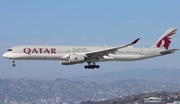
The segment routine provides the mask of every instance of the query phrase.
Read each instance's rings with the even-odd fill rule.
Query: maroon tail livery
[[[169,47],[173,37],[177,29],[175,28],[171,28],[167,30],[162,36],[152,47],[153,48],[162,48],[160,49],[168,50]]]

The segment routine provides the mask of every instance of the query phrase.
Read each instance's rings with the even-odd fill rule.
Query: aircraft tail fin
[[[166,50],[168,50],[169,47],[171,43],[173,37],[177,30],[176,28],[169,28],[159,39],[152,47],[153,48],[158,48]]]

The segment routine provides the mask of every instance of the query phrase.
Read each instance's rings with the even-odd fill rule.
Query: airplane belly
[[[21,60],[61,60],[61,56],[62,57],[65,55],[57,54],[30,54],[32,55],[21,53],[8,53],[8,58],[7,56],[8,59]]]
[[[133,61],[142,59],[142,55],[115,55],[117,56],[113,56],[115,62],[116,61]]]
[[[111,55],[110,57],[112,58],[104,58],[105,60],[110,61],[133,61],[145,59],[153,57],[153,56],[139,55]]]

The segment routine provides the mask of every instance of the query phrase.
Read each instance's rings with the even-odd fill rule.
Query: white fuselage
[[[103,49],[109,47],[99,47],[81,46],[15,46],[17,47],[12,47],[9,51],[3,54],[4,57],[9,59],[20,60],[65,60],[67,54],[74,54],[72,53],[80,54],[84,54],[87,52],[91,52],[91,51]],[[126,47],[118,50],[118,51],[113,54],[109,54],[102,57],[101,60],[94,60],[97,61],[132,61],[145,59],[154,57],[159,56],[161,56],[162,55],[158,52],[162,50],[161,49],[155,48],[137,48],[133,47],[129,46],[131,47]]]

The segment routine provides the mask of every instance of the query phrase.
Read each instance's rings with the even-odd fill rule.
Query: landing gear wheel
[[[12,66],[15,67],[16,66],[15,61],[14,59],[11,59],[12,63],[13,63]]]
[[[89,66],[84,66],[85,69],[89,68],[87,67]]]
[[[13,67],[17,66],[15,65],[17,64],[12,64]]]
[[[96,68],[100,68],[100,66],[98,65],[96,65]]]
[[[95,64],[95,63],[94,61],[92,66],[89,61],[88,64],[89,65],[84,66],[85,69],[89,69],[100,68],[100,66]]]
[[[94,69],[95,67],[95,65],[91,65],[91,68]]]

